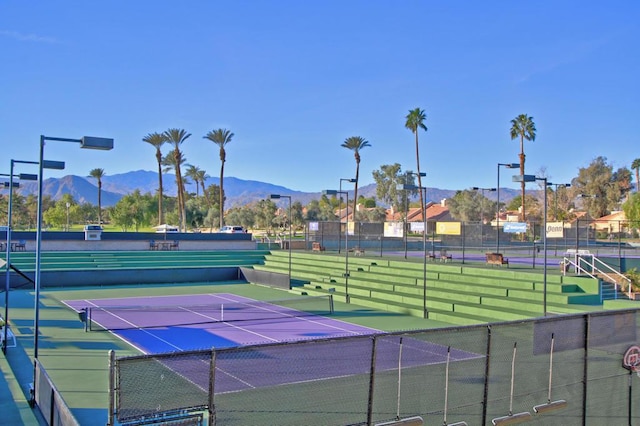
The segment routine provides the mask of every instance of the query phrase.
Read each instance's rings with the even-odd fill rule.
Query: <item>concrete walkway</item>
[[[32,372],[33,368],[30,359],[23,350],[21,346],[9,348],[6,355],[0,354],[0,411],[2,419],[2,424],[11,425],[44,425],[47,423],[37,414],[37,410],[31,408],[28,401],[28,385],[31,381]]]

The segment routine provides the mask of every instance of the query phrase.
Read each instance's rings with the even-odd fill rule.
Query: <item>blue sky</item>
[[[527,174],[546,174],[553,182],[566,183],[597,156],[604,155],[615,168],[629,166],[640,154],[637,126],[640,115],[640,1],[493,1],[377,0],[167,1],[163,0],[55,1],[4,0],[0,4],[0,133],[7,174],[10,160],[37,161],[39,136],[78,138],[84,135],[114,137],[115,149],[107,153],[82,150],[73,144],[47,142],[45,158],[66,161],[66,171],[47,171],[46,176],[83,175],[100,166],[108,176],[133,170],[156,170],[154,148],[140,140],[147,134],[177,127],[193,134],[182,146],[188,162],[218,177],[220,166],[217,146],[202,138],[210,129],[227,128],[236,134],[228,146],[225,176],[275,183],[297,191],[315,192],[338,187],[340,178],[355,177],[354,153],[340,146],[348,136],[362,136],[372,145],[362,150],[360,186],[374,182],[371,173],[384,164],[400,163],[404,170],[416,170],[414,137],[404,126],[407,112],[416,107],[426,110],[428,131],[420,133],[421,170],[427,172],[425,186],[446,189],[496,186],[497,163],[518,162],[519,141],[509,139],[510,120],[523,113],[533,116],[538,131],[536,140],[525,144]],[[501,174],[501,186],[518,188],[505,169]],[[33,173],[33,166],[21,165],[16,172]]]

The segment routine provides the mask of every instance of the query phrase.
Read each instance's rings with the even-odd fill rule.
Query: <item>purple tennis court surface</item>
[[[78,313],[87,308],[105,308],[98,314],[93,313],[93,321],[144,353],[149,354],[199,349],[236,347],[257,344],[297,341],[301,340],[375,334],[380,331],[318,315],[303,313],[294,309],[231,294],[197,294],[189,295],[73,300],[63,302]],[[223,311],[210,310],[206,305],[231,307]],[[111,311],[108,308],[124,308]],[[244,303],[250,309],[243,309]],[[163,309],[154,310],[155,306]]]
[[[283,351],[276,347],[249,350],[244,356],[222,355],[217,360],[216,393],[233,392],[283,384],[336,378],[368,373],[371,344],[368,339],[350,339],[342,341],[339,346],[318,340],[347,336],[366,336],[381,333],[377,330],[352,324],[320,315],[301,314],[291,308],[230,294],[198,294],[190,295],[73,300],[63,302],[78,313],[89,307],[101,307],[98,321],[100,325],[145,354],[156,354],[186,350],[236,348],[242,352],[244,346],[266,343],[290,342],[306,340],[317,340],[319,344],[297,346],[295,350]],[[383,371],[397,368],[400,354],[404,368],[444,363],[447,358],[447,346],[407,337],[389,336],[379,341],[376,362],[377,368]],[[172,361],[167,359],[165,364],[202,388],[207,389],[208,375],[193,371],[190,364],[178,359]],[[483,355],[455,349],[451,349],[451,361],[462,361],[477,358]],[[218,306],[224,304],[235,308],[225,311],[228,322],[221,318],[222,312],[215,309],[205,309],[206,305]],[[243,304],[250,306],[248,310],[242,309]],[[233,318],[234,314],[248,318]],[[148,309],[134,309],[143,306]]]

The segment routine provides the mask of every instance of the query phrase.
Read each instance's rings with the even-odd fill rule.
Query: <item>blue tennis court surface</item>
[[[376,334],[378,330],[344,322],[322,315],[329,312],[329,299],[302,298],[290,307],[256,300],[232,294],[196,294],[189,295],[70,300],[63,303],[80,313],[87,309],[93,323],[111,332],[145,354],[201,349],[234,347],[265,343],[272,343],[347,336]],[[298,302],[300,308],[308,311],[296,310]],[[307,300],[314,303],[310,307]]]

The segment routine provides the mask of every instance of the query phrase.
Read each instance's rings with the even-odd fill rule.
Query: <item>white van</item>
[[[156,228],[156,233],[178,233],[180,232],[178,226],[162,225],[154,228]]]
[[[244,233],[245,231],[243,227],[241,226],[223,226],[220,230],[219,232],[222,233]]]

